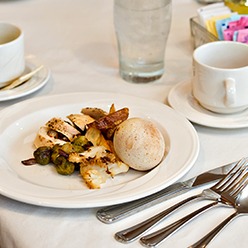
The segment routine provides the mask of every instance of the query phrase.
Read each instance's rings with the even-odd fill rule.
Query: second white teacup
[[[0,22],[0,87],[7,85],[11,81],[20,76],[23,72],[25,68],[24,42],[24,35],[21,29],[16,26],[9,23]]]
[[[197,48],[193,54],[193,80],[192,78],[193,95],[203,107],[217,113],[229,114],[241,111],[248,108],[248,45],[242,43],[229,41],[218,41],[205,44]]]

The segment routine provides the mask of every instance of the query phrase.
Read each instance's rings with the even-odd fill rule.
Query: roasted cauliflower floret
[[[112,176],[112,177],[118,174],[123,173],[128,171],[129,167],[125,164],[119,161],[113,153],[109,151],[103,146],[95,146],[90,148],[86,151],[82,153],[70,153],[68,159],[71,162],[76,163],[80,163],[80,173],[88,186],[94,189],[100,188],[100,184],[104,183],[108,177]],[[99,176],[99,179],[96,177]]]
[[[85,182],[90,189],[99,189],[101,188],[101,184],[105,183],[106,181],[110,176],[107,172],[105,166],[93,165],[88,165],[86,166],[81,166],[80,169],[80,173]]]
[[[108,171],[111,175],[113,177],[118,174],[125,173],[129,170],[129,166],[124,163],[120,161],[115,161],[117,162],[108,164]]]

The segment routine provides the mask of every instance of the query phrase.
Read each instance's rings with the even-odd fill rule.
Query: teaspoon
[[[235,203],[235,212],[231,215],[228,217],[211,231],[193,245],[189,246],[189,248],[202,248],[206,247],[221,230],[226,226],[235,218],[240,215],[248,214],[248,193],[247,186],[246,188],[237,199]]]

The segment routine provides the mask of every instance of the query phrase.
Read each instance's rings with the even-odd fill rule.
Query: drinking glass
[[[170,29],[171,23],[171,0],[114,0],[114,23],[118,45],[119,61],[119,70],[122,78],[127,81],[137,83],[144,83],[153,81],[158,79],[164,74],[164,61],[166,44]]]

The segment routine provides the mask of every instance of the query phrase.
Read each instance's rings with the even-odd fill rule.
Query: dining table
[[[172,0],[172,19],[169,37],[166,45],[165,60],[165,73],[159,80],[148,83],[132,83],[124,81],[119,74],[118,49],[113,21],[113,0],[107,0],[51,0],[0,0],[0,21],[12,23],[20,27],[24,31],[25,47],[25,55],[28,60],[44,65],[47,71],[46,83],[27,94],[21,94],[16,97],[10,97],[0,101],[0,119],[4,110],[17,107],[27,101],[34,104],[39,104],[39,100],[44,103],[44,99],[68,95],[76,93],[85,95],[94,93],[119,94],[158,103],[164,106],[169,106],[168,97],[170,91],[174,86],[184,82],[190,82],[192,75],[192,56],[194,49],[189,19],[197,15],[197,9],[205,5],[194,0]],[[27,202],[20,197],[16,199],[1,187],[2,175],[2,169],[0,164],[0,187],[1,191],[0,200],[0,248],[73,248],[86,247],[93,248],[106,247],[110,248],[133,247],[142,247],[138,240],[127,244],[120,243],[114,237],[115,233],[151,216],[188,196],[191,192],[172,198],[117,222],[109,224],[103,223],[96,218],[96,212],[105,205],[103,200],[103,205],[74,207],[48,206],[42,204]],[[227,119],[231,125],[222,127],[214,124],[211,116],[203,123],[201,115],[195,117],[200,121],[189,120],[176,110],[171,110],[177,115],[188,123],[196,132],[199,143],[199,150],[188,169],[178,177],[176,181],[183,181],[201,173],[228,163],[236,161],[248,155],[248,125],[239,126],[232,123],[232,117],[235,123],[235,114]],[[186,225],[162,243],[160,247],[186,248],[195,242],[233,212],[232,208],[221,206],[210,210]],[[247,229],[248,225],[248,215],[234,219],[207,247],[246,248],[248,243]],[[166,225],[196,208],[201,202],[189,204],[163,221],[160,225]],[[9,142],[0,139],[0,146],[3,150]],[[14,157],[20,147],[15,147],[10,155]],[[183,140],[179,141],[183,150],[186,145]],[[241,120],[248,124],[248,115]],[[66,105],[66,100],[61,97],[61,104]],[[177,158],[182,156],[178,150]],[[21,119],[21,113],[17,114]],[[15,183],[9,180],[9,184]]]

